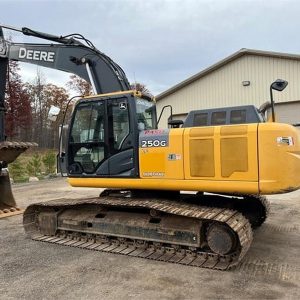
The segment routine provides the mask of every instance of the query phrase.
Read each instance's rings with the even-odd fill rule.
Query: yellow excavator
[[[175,263],[221,270],[226,270],[238,264],[249,250],[253,237],[253,229],[259,226],[267,219],[268,203],[263,195],[284,193],[300,189],[300,134],[294,126],[275,122],[274,102],[271,98],[272,121],[266,122],[262,111],[252,106],[244,106],[191,112],[185,122],[170,119],[170,128],[159,130],[154,99],[131,89],[124,71],[106,55],[96,49],[92,43],[81,35],[55,36],[23,28],[23,34],[50,40],[55,43],[47,44],[16,44],[2,40],[0,59],[0,68],[5,71],[9,59],[32,63],[77,74],[92,85],[95,95],[80,99],[75,105],[67,132],[66,147],[59,152],[59,167],[67,174],[70,185],[76,187],[106,188],[99,197],[80,199],[62,199],[30,205],[25,211],[23,220],[25,231],[33,240]],[[274,90],[282,91],[288,83],[283,80],[277,80],[271,86],[271,95]],[[0,99],[4,99],[3,87],[6,82],[2,79]],[[9,163],[0,157],[4,165]],[[2,132],[4,123],[2,114]]]

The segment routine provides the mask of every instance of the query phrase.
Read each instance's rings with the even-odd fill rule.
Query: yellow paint
[[[215,177],[215,168],[214,145],[214,138],[208,139],[191,139],[189,142],[189,154],[188,152],[189,158],[190,168],[189,173],[192,178],[198,177]]]
[[[252,146],[251,144],[249,145],[247,136],[243,136],[241,137],[221,138],[221,148],[220,146],[221,154],[221,176],[225,178],[227,177],[231,177],[234,173],[241,172],[244,174],[249,171],[249,164],[248,160],[249,156],[249,150]],[[256,171],[255,174],[256,176]]]
[[[92,99],[98,97],[105,97],[121,95],[129,94],[133,94],[136,92],[133,90],[129,90],[127,91],[121,91],[109,93],[93,95],[89,96],[86,96],[82,99]]]
[[[260,178],[259,187],[261,193],[271,194],[280,191],[294,190],[300,188],[300,136],[298,130],[294,127],[286,124],[272,123],[259,123],[258,138],[259,160],[259,172]],[[289,146],[289,145],[280,144],[276,141],[278,137],[292,137],[293,139],[294,145]]]
[[[170,190],[203,191],[219,193],[244,193],[257,194],[258,190],[258,182],[243,182],[243,183],[236,181],[221,181],[199,180],[186,180],[182,179],[180,180],[156,178],[150,179],[142,179],[138,178],[134,179],[120,178],[68,178],[69,184],[74,187],[83,187],[106,188],[114,188],[137,189],[149,189]]]
[[[220,181],[224,180],[228,181],[258,181],[257,150],[257,124],[249,124],[247,125],[234,125],[207,127],[191,128],[186,128],[184,132],[184,170],[186,179],[206,179]],[[199,151],[203,153],[199,160],[191,159],[190,155],[196,152],[191,147],[195,141],[198,143]],[[197,168],[207,169],[207,175],[201,172],[202,176],[196,177],[190,172],[194,168],[191,164],[198,164]],[[214,172],[211,168],[211,164],[214,164]],[[210,160],[210,166],[206,165]],[[213,151],[213,156],[209,154]],[[210,147],[213,142],[213,148]],[[215,162],[211,162],[212,158]]]
[[[139,148],[139,154],[140,170],[141,178],[69,178],[69,183],[74,186],[105,188],[148,189],[201,191],[218,193],[241,194],[269,194],[282,193],[300,188],[300,138],[299,133],[293,126],[275,123],[261,123],[259,124],[234,125],[207,127],[170,129],[169,135],[169,146],[163,147]],[[277,137],[292,137],[293,145],[282,144],[277,142]],[[170,154],[178,155],[176,160],[169,159]]]
[[[140,174],[140,178],[149,178],[149,173],[158,173],[150,177],[155,178],[182,179],[184,178],[183,171],[183,147],[182,138],[184,129],[179,128],[170,130],[169,141],[169,147],[159,147],[143,148],[139,148]],[[173,155],[177,155],[177,159],[173,160],[169,160],[169,155]]]
[[[83,99],[91,99],[99,97],[108,97],[122,95],[132,94],[135,97],[139,98],[143,98],[144,94],[142,92],[135,90],[128,90],[126,91],[121,91],[109,93],[101,94],[94,95],[88,96],[83,97]],[[155,97],[151,98],[151,101],[155,102]]]

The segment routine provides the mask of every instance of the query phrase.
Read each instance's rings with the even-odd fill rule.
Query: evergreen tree
[[[28,179],[25,169],[21,160],[18,157],[13,163],[9,164],[9,170],[11,178],[15,181],[13,182],[18,182],[23,181]]]
[[[36,152],[27,164],[27,166],[26,166],[28,174],[32,176],[37,176],[41,174],[41,156],[38,154]]]
[[[46,173],[47,174],[54,174],[56,169],[56,155],[53,151],[49,151],[43,156],[42,160],[45,167]]]

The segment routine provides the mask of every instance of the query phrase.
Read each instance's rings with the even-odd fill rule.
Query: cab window
[[[233,124],[241,124],[246,123],[246,110],[233,110],[232,112],[231,110],[230,117],[230,123]]]
[[[220,111],[216,112],[213,112],[212,114],[211,121],[211,125],[222,125],[226,124],[226,111]]]
[[[208,120],[208,113],[195,113],[193,122],[193,126],[207,126]]]

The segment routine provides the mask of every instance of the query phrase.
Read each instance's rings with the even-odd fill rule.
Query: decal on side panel
[[[169,145],[169,131],[168,129],[164,129],[162,130],[147,130],[140,132],[139,141],[139,147],[142,148],[161,147],[168,147]]]

